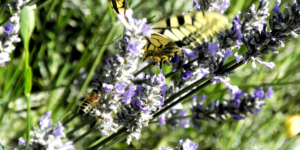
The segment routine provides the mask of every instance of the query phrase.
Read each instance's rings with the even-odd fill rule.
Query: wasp
[[[85,99],[84,99],[79,109],[79,114],[81,115],[85,115],[91,111],[91,110],[94,106],[100,99],[101,94],[100,90],[94,89],[93,91],[92,89],[92,93],[91,91]]]

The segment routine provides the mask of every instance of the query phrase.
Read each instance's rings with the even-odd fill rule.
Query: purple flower
[[[220,77],[216,76],[217,77],[214,77],[210,80],[214,83],[212,84],[219,83],[219,81]]]
[[[26,142],[23,137],[20,137],[18,140],[19,144],[21,145],[25,145],[26,143]]]
[[[168,90],[168,86],[166,85],[164,85],[160,87],[161,89],[161,93],[164,95],[167,90]]]
[[[185,69],[187,70],[181,75],[181,79],[184,81],[185,81],[192,77],[193,75],[193,74],[189,69]]]
[[[143,89],[143,86],[142,85],[138,85],[136,88],[135,93],[136,95],[140,95]]]
[[[243,120],[245,117],[243,117],[237,114],[231,114],[232,120],[235,121]]]
[[[231,57],[233,53],[232,52],[231,50],[227,49],[223,54],[225,58]]]
[[[179,123],[182,127],[187,128],[189,127],[189,121],[186,119],[181,119]],[[179,117],[183,117],[187,116],[187,112],[183,110],[184,111],[181,111],[175,116]]]
[[[134,97],[135,93],[134,88],[132,82],[129,86],[129,88],[127,91],[126,90],[124,94],[123,92],[123,97],[121,101],[127,103],[125,104],[130,104],[131,102],[131,98]]]
[[[103,83],[103,88],[104,88],[106,93],[108,93],[112,91],[113,87],[113,85],[109,84]]]
[[[167,148],[161,147],[157,150],[172,150],[172,148],[168,147]]]
[[[144,24],[141,30],[143,31],[143,35],[147,37],[151,37],[152,33],[153,35],[153,29],[152,31],[153,27],[151,27],[146,24]]]
[[[151,112],[151,108],[150,110],[149,106],[148,106],[143,109],[143,110],[145,114],[150,114]]]
[[[187,139],[183,142],[182,140],[178,141],[178,143],[182,148],[184,150],[196,150],[198,148],[198,144],[193,142],[188,139]]]
[[[193,97],[192,101],[195,102],[197,101],[197,95],[193,95]]]
[[[198,104],[203,105],[203,101],[205,101],[207,97],[205,94],[203,95],[201,96],[203,97],[199,96],[199,100],[200,99],[198,103]]]
[[[219,2],[217,3],[219,7],[218,13],[219,11],[222,15],[226,9],[230,6],[230,0],[224,0],[224,2],[223,3]]]
[[[138,52],[138,47],[136,46],[139,46],[131,43],[129,43],[129,51],[133,54],[137,52]]]
[[[262,62],[261,64],[265,65],[267,70],[267,68],[269,68],[273,69],[275,66],[276,65],[272,62],[267,63],[269,62]]]
[[[257,27],[258,30],[261,34],[261,32],[263,29],[264,24],[268,22],[264,19],[260,19],[258,23],[255,25],[253,26]]]
[[[200,68],[200,71],[198,75],[199,75],[199,78],[202,78],[206,76],[207,73],[208,75],[209,71],[206,69]]]
[[[144,105],[142,101],[140,99],[136,99],[135,103],[136,107],[137,105],[141,110],[143,105]]]
[[[232,105],[236,108],[238,108],[239,107],[241,102],[240,99],[233,99],[235,100],[231,100]]]
[[[209,54],[213,57],[217,51],[218,49],[218,42],[212,43],[213,42],[209,42],[208,48],[208,50],[209,48],[208,53],[211,53]]]
[[[193,8],[198,8],[199,6],[199,5],[196,0],[194,0],[193,3]]]
[[[8,35],[13,31],[14,27],[13,23],[12,25],[10,21],[6,27],[5,26],[3,32]]]
[[[181,127],[182,126],[184,128],[189,128],[190,127],[190,123],[188,119],[181,119],[179,123]]]
[[[63,132],[64,128],[60,122],[58,122],[59,126],[58,127],[54,132],[55,133],[53,133],[55,137],[60,137],[58,136],[64,137],[64,130]]]
[[[266,92],[265,97],[270,98],[271,98],[274,93],[274,92],[272,88],[274,87],[270,86],[268,88],[267,94]]]
[[[49,119],[51,115],[51,113],[53,112],[49,111],[48,112],[47,111],[45,115],[39,122],[40,128],[43,130],[44,129],[51,126],[52,122],[52,121],[53,120]]]
[[[256,98],[264,98],[264,94],[263,87],[260,87],[260,88],[255,91],[254,90],[253,97]]]
[[[175,56],[171,58],[171,61],[169,61],[173,64],[175,64],[179,63],[179,59],[177,54],[175,54]]]
[[[106,59],[106,64],[109,65],[113,62],[113,58],[110,58]]]
[[[157,79],[156,77],[157,81],[157,85],[158,83],[160,85],[165,84],[165,78],[163,74],[163,70],[162,69],[159,75],[157,75]]]
[[[233,28],[235,32],[236,30],[236,34],[234,35],[238,36],[238,40],[237,38],[236,43],[237,45],[241,45],[243,44],[241,40],[243,36],[241,31],[240,16],[241,12],[239,11],[238,10],[238,14],[233,20]]]
[[[281,2],[281,0],[277,0],[275,3],[275,7],[273,8],[272,13],[276,13],[278,16],[280,13],[280,11],[279,6]]]
[[[184,55],[187,56],[188,61],[189,60],[193,59],[197,57],[199,53],[199,51],[196,51],[192,52],[192,51],[188,49],[184,49],[183,52]]]
[[[163,106],[164,102],[164,97],[160,96],[160,104],[154,107],[161,108]]]
[[[159,116],[158,119],[159,123],[162,125],[166,124],[166,119],[164,114],[163,114]]]
[[[0,53],[0,64],[3,68],[5,62],[11,61],[10,60],[9,53],[1,52]]]
[[[123,97],[121,101],[127,104],[130,104],[131,103],[131,99],[133,98],[130,97],[124,97],[124,99]]]
[[[242,97],[244,94],[245,93],[241,90],[238,91],[234,93],[231,93],[232,99],[238,100],[237,99],[239,100],[241,96]]]
[[[239,55],[237,51],[234,55],[237,62],[239,63],[240,61],[243,57],[243,55]]]
[[[123,93],[125,88],[127,85],[125,84],[116,84],[115,90],[116,94],[118,94]]]

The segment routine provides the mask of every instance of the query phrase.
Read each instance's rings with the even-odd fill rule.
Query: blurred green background
[[[107,58],[111,57],[116,52],[117,38],[123,33],[123,28],[106,0],[34,0],[38,7],[35,11],[36,27],[30,41],[30,64],[33,74],[31,101],[31,126],[37,126],[39,120],[47,111],[52,110],[52,121],[62,121],[61,118],[71,111],[76,112],[80,102],[80,98],[85,96],[92,88],[91,84],[97,76],[101,76],[101,72]],[[232,85],[236,85],[245,91],[251,93],[259,87],[263,86],[266,92],[268,86],[272,85],[275,93],[271,99],[266,99],[266,104],[258,115],[251,115],[243,121],[233,122],[229,119],[223,123],[210,122],[203,122],[201,131],[195,130],[191,127],[186,129],[167,126],[160,126],[156,123],[152,123],[149,127],[143,129],[141,139],[133,142],[129,146],[123,141],[115,145],[113,149],[156,149],[161,146],[168,147],[174,147],[178,140],[187,138],[199,144],[199,149],[277,149],[292,139],[287,136],[284,124],[287,117],[294,114],[300,114],[300,100],[299,85],[300,68],[298,59],[300,58],[300,38],[285,43],[285,48],[281,48],[278,55],[272,54],[262,57],[266,62],[273,61],[277,66],[272,70],[260,65],[253,69],[250,63],[239,68],[230,76]],[[11,61],[0,68],[0,142],[9,149],[16,145],[20,136],[26,137],[26,99],[24,95],[24,47],[22,43],[16,44],[16,48],[11,54]],[[155,17],[150,20],[154,21],[173,15],[178,15],[191,9],[193,0],[128,0],[129,6],[133,9],[134,17],[139,19]],[[231,5],[225,13],[231,22],[240,9],[244,13],[253,4],[258,5],[258,0],[231,0]],[[208,99],[219,99],[228,98],[225,87],[220,84],[210,85],[197,95],[207,94]],[[95,142],[102,136],[96,131],[76,143],[77,149],[83,149]],[[85,116],[73,119],[65,128],[66,133],[90,118]],[[291,142],[285,145],[284,149],[300,149],[300,138],[296,138]],[[11,0],[1,1],[0,22],[4,21],[10,14],[2,8]],[[85,132],[91,126],[86,126],[77,130],[70,138],[72,140]],[[280,9],[284,10],[291,0],[281,2]],[[271,11],[275,5],[275,0],[270,0],[269,7]],[[146,71],[158,73],[157,66]],[[164,66],[165,74],[171,71],[170,67]],[[188,101],[184,101],[184,106],[188,108]],[[178,79],[178,75],[171,78]],[[243,46],[241,51],[245,50]]]

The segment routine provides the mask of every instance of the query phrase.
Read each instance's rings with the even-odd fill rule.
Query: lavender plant
[[[20,0],[14,0],[12,4],[10,4],[6,5],[5,9],[9,11],[12,15],[9,19],[9,23],[3,28],[3,26],[0,33],[0,63],[3,68],[5,63],[6,62],[10,61],[10,59],[9,55],[15,48],[16,47],[12,44],[15,43],[19,42],[22,40],[17,36],[19,36],[20,22],[20,15],[22,7],[30,1],[28,0],[24,0],[26,1]],[[35,9],[36,7],[36,5],[33,5],[27,8],[31,9]]]
[[[39,127],[37,128],[32,128],[31,134],[32,134],[29,145],[29,150],[45,149],[58,150],[69,150],[74,149],[73,142],[69,141],[67,142],[63,142],[63,138],[65,137],[64,129],[63,125],[59,122],[55,124],[52,124],[52,120],[50,119],[51,115],[51,111],[50,111],[46,113],[46,114],[39,122]],[[21,150],[25,149],[26,143],[26,142],[23,137],[19,137],[19,147],[14,149],[17,150]]]

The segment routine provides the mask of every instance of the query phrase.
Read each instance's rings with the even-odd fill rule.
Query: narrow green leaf
[[[28,94],[30,94],[32,86],[32,72],[30,67],[28,68],[26,68],[25,73],[25,80],[24,93],[27,97]]]
[[[33,10],[29,9],[26,5],[25,8],[24,6],[21,13],[20,24],[20,28],[21,26],[20,31],[21,37],[23,41],[25,46],[28,45],[29,45],[29,40],[33,31],[33,30],[35,26],[35,16]]]

